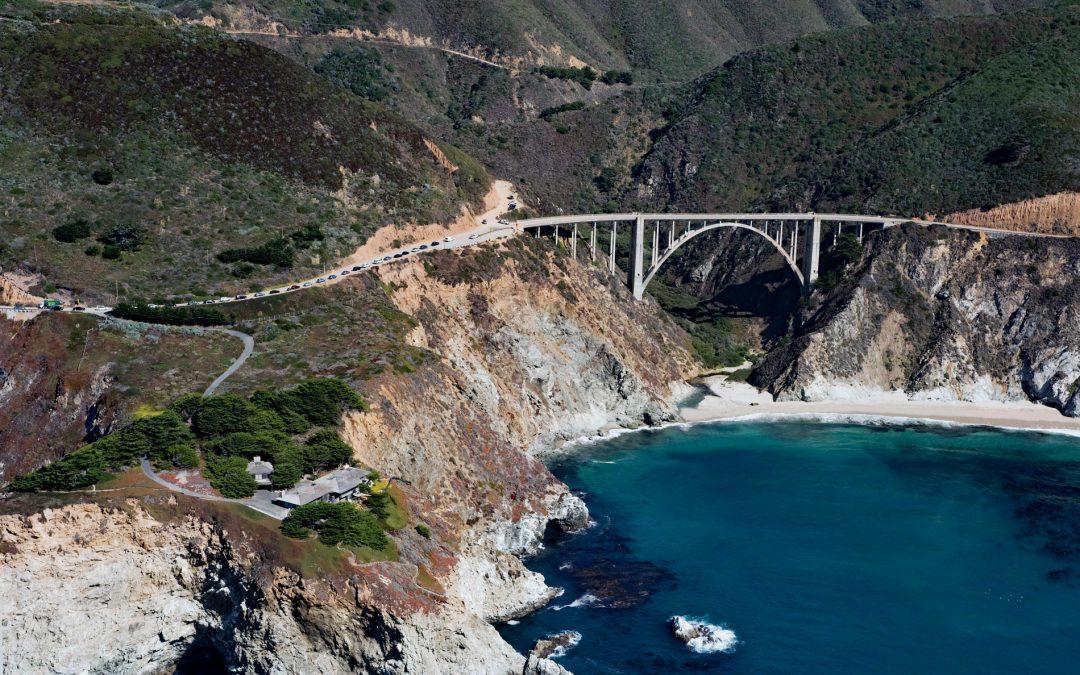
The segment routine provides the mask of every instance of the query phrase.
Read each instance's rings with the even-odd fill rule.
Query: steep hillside
[[[536,551],[549,520],[567,530],[585,526],[587,512],[530,452],[614,424],[670,420],[682,379],[697,370],[684,335],[651,304],[634,301],[621,282],[598,269],[574,262],[547,241],[528,239],[462,252],[448,251],[350,279],[337,286],[248,304],[241,325],[256,337],[257,352],[225,387],[243,393],[270,384],[281,386],[311,375],[338,375],[363,394],[371,408],[345,414],[343,434],[358,461],[391,479],[396,501],[428,534],[410,527],[393,531],[397,560],[360,564],[345,551],[281,537],[274,524],[228,504],[199,501],[165,492],[135,472],[95,492],[38,495],[0,500],[0,552],[6,569],[35,569],[32,581],[4,599],[3,609],[38,608],[16,634],[0,632],[15,649],[21,667],[109,671],[149,663],[170,667],[187,653],[216,656],[238,672],[299,672],[315,663],[321,672],[522,672],[523,661],[486,622],[516,617],[550,600],[556,593],[516,557]],[[108,603],[112,640],[100,649],[100,631],[88,631],[72,612],[52,610],[61,599],[78,596],[80,611],[96,612]],[[78,418],[88,410],[25,406],[43,425],[60,416]],[[64,651],[44,648],[63,635]]]
[[[381,223],[449,221],[485,193],[490,179],[479,164],[447,145],[459,170],[450,174],[427,145],[428,138],[413,124],[330,83],[271,50],[200,27],[168,26],[147,14],[119,9],[18,4],[4,9],[11,18],[0,23],[0,75],[5,93],[0,108],[0,188],[8,197],[0,221],[6,240],[0,258],[5,267],[22,266],[43,275],[47,283],[97,298],[116,292],[144,297],[186,292],[197,296],[256,286],[284,277],[287,267],[315,270],[327,260],[348,253]]]
[[[1080,240],[1038,240],[1010,237],[989,240],[975,233],[902,227],[875,234],[860,267],[813,311],[788,344],[770,353],[751,375],[751,381],[785,399],[855,398],[898,389],[913,398],[985,401],[1031,400],[1049,405],[1071,416],[1080,416],[1080,294],[1073,280],[1080,272]]]
[[[846,210],[911,214],[951,211],[1043,195],[1080,185],[1075,158],[1080,151],[1075,110],[1080,96],[1080,10],[1069,8],[1053,12],[986,18],[904,22],[803,38],[786,45],[740,55],[701,81],[658,137],[626,186],[643,204],[701,209]]]
[[[1009,11],[1044,3],[1034,0],[908,2],[899,0],[788,0],[766,3],[748,3],[735,0],[619,0],[613,3],[596,0],[511,0],[400,0],[396,2],[358,2],[354,0],[324,0],[301,4],[273,1],[256,3],[245,0],[218,0],[212,4],[170,1],[158,4],[191,19],[208,15],[232,25],[315,33],[354,28],[415,43],[428,42],[495,58],[518,67],[543,63],[559,65],[588,65],[603,70],[633,70],[647,77],[665,79],[695,76],[740,51],[818,31],[907,16],[938,16]]]

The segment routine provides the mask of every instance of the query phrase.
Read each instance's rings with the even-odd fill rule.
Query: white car
[[[227,302],[232,299],[231,298],[224,296],[223,296],[218,299],[218,302]]]
[[[480,234],[479,233],[475,233],[468,236],[469,241],[470,240],[474,240],[480,236]]]
[[[455,239],[451,236],[447,236],[442,240],[445,242],[450,242],[454,240]]]

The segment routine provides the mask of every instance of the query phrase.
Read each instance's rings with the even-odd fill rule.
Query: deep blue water
[[[585,533],[555,540],[526,564],[566,591],[548,607],[500,631],[522,652],[539,637],[566,629],[580,632],[582,641],[557,661],[577,674],[713,672],[766,673],[1080,673],[1080,440],[1073,437],[965,429],[782,422],[704,425],[625,435],[578,451],[553,465],[554,472],[584,497],[597,524]],[[739,642],[729,653],[697,654],[673,637],[666,621],[675,614],[702,617],[735,631]],[[588,593],[599,598],[595,605],[565,606]]]

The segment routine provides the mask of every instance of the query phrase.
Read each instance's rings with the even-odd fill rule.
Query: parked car
[[[362,265],[358,265],[351,267],[352,271],[358,271],[364,269],[366,266],[366,264]]]
[[[325,283],[326,281],[326,279],[321,277],[316,280],[316,283]]]
[[[338,275],[336,274],[332,274],[327,277],[331,280],[338,278]]]
[[[218,302],[227,302],[231,299],[228,297],[227,297],[224,296],[219,298]]]
[[[294,284],[290,286],[288,290],[296,290],[300,288],[300,286],[296,284]]]
[[[277,289],[273,289],[268,293],[271,295],[275,294],[279,294],[281,291]]]
[[[453,237],[449,236],[445,236],[443,240],[445,242],[449,242],[453,241]]]
[[[302,287],[309,287],[313,284],[310,282],[304,282],[302,285]]]
[[[85,307],[77,305],[72,308],[73,311],[77,311],[80,312],[85,311]]]
[[[440,242],[436,241],[433,241],[430,245],[431,247],[435,247],[439,246]]]
[[[235,296],[235,299],[240,300],[246,299],[247,297],[247,295],[239,294]]]
[[[265,293],[261,292],[256,292],[253,297],[261,297],[265,296]]]

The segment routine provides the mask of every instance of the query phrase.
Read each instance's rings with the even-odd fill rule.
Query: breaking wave
[[[728,653],[734,650],[738,642],[736,635],[733,631],[722,626],[713,625],[702,620],[679,615],[670,618],[672,629],[676,637],[687,644],[692,651],[699,653]]]
[[[568,604],[551,607],[555,611],[560,611],[566,608],[572,608],[590,606],[596,606],[599,602],[599,598],[592,594],[586,593]]]

